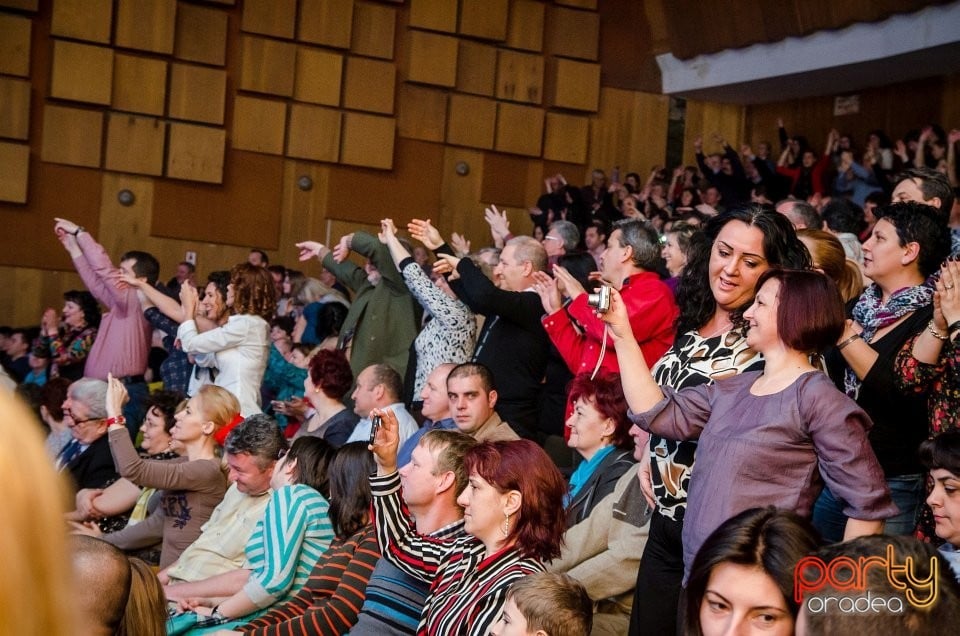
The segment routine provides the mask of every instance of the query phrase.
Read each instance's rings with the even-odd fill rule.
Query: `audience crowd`
[[[475,248],[456,232],[446,239],[427,219],[383,219],[377,234],[357,230],[328,246],[307,238],[296,245],[299,270],[271,263],[264,251],[252,248],[247,261],[200,279],[193,263],[162,264],[133,244],[114,261],[90,232],[68,219],[56,218],[53,228],[87,289],[69,291],[32,326],[0,327],[0,376],[35,414],[0,394],[0,432],[22,451],[0,453],[17,473],[10,502],[14,586],[0,585],[19,633],[152,634],[468,635],[705,634],[951,633],[960,619],[960,209],[956,155],[960,132],[927,125],[893,142],[879,129],[860,140],[832,129],[821,149],[778,122],[778,143],[733,146],[719,135],[692,142],[697,164],[641,175],[596,169],[582,188],[551,175],[523,233],[494,205],[485,210],[491,245]],[[855,569],[859,558],[913,568],[908,584]],[[11,594],[23,583],[31,596],[63,595],[23,613]],[[852,616],[843,609],[872,594],[887,610]],[[62,519],[51,512],[68,489],[72,502]],[[162,266],[175,268],[169,283],[160,282]]]

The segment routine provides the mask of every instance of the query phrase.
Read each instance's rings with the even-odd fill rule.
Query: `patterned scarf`
[[[878,285],[874,283],[862,293],[853,310],[852,317],[862,328],[861,337],[865,342],[870,343],[878,331],[896,322],[905,315],[928,305],[932,302],[933,288],[925,284],[900,289],[892,293],[885,305],[882,301],[882,293]],[[844,385],[846,394],[856,400],[858,396],[861,382],[848,364],[845,370]]]

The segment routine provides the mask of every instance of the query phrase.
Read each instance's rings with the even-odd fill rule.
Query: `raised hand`
[[[68,234],[75,235],[79,227],[76,223],[62,218],[55,218],[55,232],[59,233],[63,232]]]
[[[559,291],[564,295],[572,299],[576,298],[581,294],[586,293],[584,287],[571,275],[567,269],[559,265],[555,265],[553,269]]]
[[[197,289],[188,280],[183,282],[179,294],[185,320],[192,320],[196,316],[197,308],[199,301],[199,295]]]
[[[449,275],[449,280],[455,280],[460,277],[457,271],[457,266],[461,259],[457,257],[446,254],[439,254],[437,261],[434,262],[432,270],[434,272],[441,275]]]
[[[353,235],[352,233],[343,236],[338,243],[332,250],[332,254],[333,258],[337,263],[341,263],[346,260],[350,252]]]
[[[494,204],[489,207],[485,208],[484,215],[485,220],[489,225],[494,236],[503,239],[510,234],[509,223],[505,210],[501,211]]]
[[[368,446],[374,455],[375,460],[378,466],[378,474],[383,475],[391,474],[397,470],[397,455],[399,443],[399,424],[395,414],[389,409],[372,409],[371,417],[377,415],[381,416],[381,425],[375,436],[374,443]]]
[[[535,291],[540,297],[544,309],[547,314],[551,314],[562,308],[562,299],[556,281],[543,271],[538,271],[533,273],[535,282],[533,286]]]
[[[450,240],[450,244],[454,251],[458,256],[463,257],[470,253],[471,246],[471,242],[465,238],[466,237],[455,232],[453,232]]]
[[[42,313],[41,324],[41,330],[44,335],[54,337],[57,335],[58,331],[60,315],[54,308],[48,308]]]
[[[128,391],[122,382],[110,373],[108,376],[108,386],[105,401],[105,407],[108,418],[115,418],[121,415],[123,406],[129,399]]]
[[[619,292],[615,288],[610,288],[610,306],[607,312],[603,313],[597,312],[597,317],[608,324],[611,337],[615,340],[619,340],[628,337],[632,337],[632,329],[629,321],[629,317]]]
[[[382,243],[387,244],[390,239],[395,239],[397,231],[394,223],[392,219],[387,218],[381,220],[381,230],[378,237]]]
[[[413,238],[421,242],[428,248],[432,250],[438,249],[444,242],[438,230],[434,227],[429,219],[424,220],[414,219],[407,224],[407,230]]]
[[[953,144],[957,143],[960,139],[960,129],[952,129],[948,134],[948,143]]]
[[[320,255],[324,248],[323,244],[315,241],[303,241],[295,244],[299,251],[298,258],[299,261],[306,261],[315,257],[320,259]]]

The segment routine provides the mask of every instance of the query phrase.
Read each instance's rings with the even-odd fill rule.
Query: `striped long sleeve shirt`
[[[272,494],[263,519],[256,527],[246,546],[247,562],[244,567],[253,571],[243,590],[259,608],[266,608],[289,597],[303,587],[315,565],[334,539],[334,533],[328,514],[329,504],[318,491],[304,484],[295,484],[280,488]]]
[[[259,636],[285,636],[293,634],[300,636],[338,636],[347,633],[356,621],[358,613],[364,601],[367,583],[380,556],[373,525],[369,524],[347,539],[336,539],[316,564],[305,586],[289,601],[276,607],[238,630],[244,633]]]
[[[506,593],[511,584],[522,577],[544,571],[543,565],[536,559],[523,557],[515,547],[507,547],[488,557],[483,543],[470,536],[453,541],[443,541],[417,534],[413,522],[404,512],[400,492],[400,479],[398,473],[384,476],[370,476],[378,539],[385,557],[404,572],[432,584],[417,631],[418,636],[447,636],[451,635],[486,636],[498,618],[506,599]]]

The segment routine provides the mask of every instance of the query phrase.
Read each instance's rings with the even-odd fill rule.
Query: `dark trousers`
[[[639,567],[629,630],[629,636],[669,636],[678,633],[678,609],[684,570],[682,543],[682,523],[667,518],[655,511],[652,516],[648,538]]]

